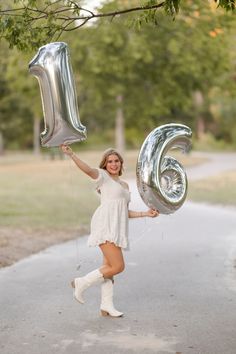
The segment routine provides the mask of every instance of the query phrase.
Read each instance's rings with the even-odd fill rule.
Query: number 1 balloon
[[[183,167],[175,158],[169,156],[165,156],[168,150],[175,148],[181,148],[184,152],[189,151],[191,144],[191,139],[192,133],[190,128],[181,124],[168,124],[155,128],[145,140],[142,146],[138,157],[136,170],[137,182],[137,186],[141,197],[145,203],[150,208],[157,209],[160,213],[167,214],[173,213],[182,206],[186,198],[187,192],[187,177]]]
[[[29,70],[38,80],[40,88],[44,115],[45,128],[41,135],[41,140],[42,146],[49,147],[58,146],[62,144],[69,144],[78,141],[86,140],[86,128],[81,124],[79,116],[76,91],[67,44],[62,42],[56,42],[54,43],[50,43],[40,48],[39,49],[36,55],[29,64]]]

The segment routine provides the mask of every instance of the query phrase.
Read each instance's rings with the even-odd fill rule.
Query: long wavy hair
[[[106,170],[106,169],[108,158],[111,155],[116,155],[120,161],[121,163],[121,167],[119,172],[119,176],[121,176],[123,172],[123,165],[124,161],[122,157],[118,151],[113,148],[108,148],[110,149],[105,150],[100,163],[99,166],[99,168]]]

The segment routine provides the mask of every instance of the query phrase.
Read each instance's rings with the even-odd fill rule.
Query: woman
[[[91,222],[91,232],[88,241],[88,246],[99,246],[103,255],[103,264],[100,268],[88,273],[85,277],[76,278],[71,282],[74,289],[74,297],[79,303],[84,303],[83,296],[83,292],[92,285],[98,283],[102,284],[101,314],[105,316],[109,315],[113,317],[120,317],[124,314],[116,310],[113,305],[113,277],[124,270],[124,262],[122,250],[128,247],[128,218],[145,217],[156,217],[159,213],[155,210],[150,209],[144,212],[140,212],[128,210],[128,205],[130,200],[130,196],[128,184],[120,179],[123,171],[123,159],[119,153],[113,149],[106,150],[100,163],[99,168],[93,168],[83,161],[74,153],[70,147],[62,144],[61,148],[64,153],[71,157],[74,162],[78,167],[82,171],[95,181],[97,189],[101,197],[101,203],[93,215]]]

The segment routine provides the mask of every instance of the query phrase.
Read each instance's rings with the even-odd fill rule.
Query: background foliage
[[[235,99],[236,87],[236,56],[235,47],[236,23],[231,11],[227,11],[214,7],[214,1],[195,0],[181,1],[164,1],[161,10],[129,13],[114,17],[112,21],[110,17],[101,18],[76,30],[61,33],[60,40],[67,42],[70,49],[73,69],[77,87],[81,120],[87,127],[89,135],[86,147],[102,144],[106,145],[114,143],[115,119],[118,109],[122,110],[122,114],[125,122],[125,135],[128,146],[135,147],[139,146],[146,134],[156,126],[164,123],[175,122],[185,123],[194,130],[196,141],[215,142],[215,146],[234,145],[236,141]],[[23,1],[30,6],[22,9],[22,16],[12,17],[1,16],[0,69],[0,139],[5,148],[31,148],[36,144],[32,134],[38,134],[35,123],[40,121],[42,132],[43,124],[41,101],[37,82],[28,72],[28,63],[35,54],[39,44],[47,44],[59,30],[58,20],[52,15],[41,19],[36,28],[29,29],[30,17],[29,7],[40,6],[50,6],[52,2],[40,1]],[[140,5],[140,1],[112,1],[101,8],[100,13],[111,13],[121,9],[127,9],[131,5]],[[234,1],[221,1],[217,4],[231,10],[234,6]],[[14,11],[21,1],[8,1]],[[156,5],[157,1],[145,1],[144,6]],[[62,2],[56,1],[53,6],[56,12]],[[76,14],[81,16],[81,12],[78,8]]]

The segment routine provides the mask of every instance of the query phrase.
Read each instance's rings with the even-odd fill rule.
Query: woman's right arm
[[[68,145],[61,145],[61,149],[64,153],[70,157],[71,157],[74,162],[78,167],[78,168],[93,179],[97,179],[98,177],[98,170],[95,168],[90,167],[90,166],[79,158],[78,157]]]

